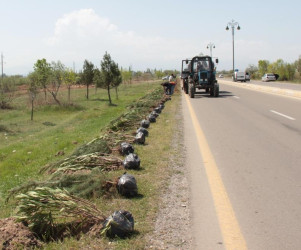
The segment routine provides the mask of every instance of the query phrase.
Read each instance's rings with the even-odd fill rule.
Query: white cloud
[[[55,54],[59,53],[62,57],[69,58],[66,60],[87,59],[99,63],[105,51],[108,51],[116,62],[123,66],[133,65],[135,69],[155,68],[159,68],[180,67],[180,60],[194,54],[197,48],[191,42],[155,36],[141,36],[130,30],[126,31],[121,30],[107,19],[97,15],[93,9],[82,9],[65,15],[56,22],[53,36],[47,39],[46,43],[49,48]]]

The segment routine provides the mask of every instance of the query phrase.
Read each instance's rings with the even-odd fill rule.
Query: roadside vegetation
[[[249,72],[251,79],[261,79],[262,76],[266,73],[271,73],[279,75],[278,81],[288,81],[297,83],[301,83],[301,57],[299,57],[299,59],[292,63],[288,63],[283,60],[284,59],[279,59],[275,62],[271,62],[267,60],[259,60],[257,65],[249,65],[244,71]],[[231,77],[233,72],[232,70],[228,71],[222,70],[224,71],[219,71],[220,74]]]
[[[169,167],[172,150],[171,144],[173,127],[176,122],[174,115],[179,97],[177,93],[173,99],[173,105],[166,103],[165,109],[155,123],[151,124],[145,144],[134,144],[135,152],[141,160],[140,170],[125,170],[137,179],[138,195],[131,198],[119,194],[116,188],[116,181],[126,171],[114,165],[124,159],[117,150],[121,141],[134,139],[135,130],[139,127],[140,120],[144,118],[164,99],[161,81],[153,81],[159,77],[147,71],[144,76],[148,81],[138,81],[134,74],[130,74],[132,78],[122,84],[121,77],[124,71],[118,72],[118,65],[106,54],[103,60],[113,68],[100,67],[97,77],[94,69],[93,81],[84,85],[82,73],[77,74],[70,69],[66,69],[60,62],[50,64],[43,59],[38,62],[32,75],[25,79],[27,85],[16,84],[14,88],[6,89],[2,92],[4,97],[12,93],[12,98],[0,110],[0,142],[0,165],[1,178],[0,189],[0,218],[7,218],[17,214],[17,204],[21,205],[18,210],[23,212],[22,219],[26,218],[37,234],[41,233],[40,238],[45,249],[58,249],[83,248],[88,245],[93,248],[140,249],[144,247],[146,234],[151,233],[159,201],[160,194],[166,185],[164,181],[170,173]],[[94,234],[85,235],[88,218],[95,218],[99,223],[115,211],[122,209],[130,211],[135,219],[135,231],[127,238],[110,238],[100,234],[100,228],[94,228]],[[92,145],[99,146],[103,139],[112,152],[107,155],[100,155],[84,151]],[[113,169],[100,170],[104,160],[109,160]],[[86,223],[77,224],[75,233],[71,218],[78,220],[84,219]],[[46,196],[52,199],[52,210],[44,204],[44,200]],[[115,71],[116,77],[102,75],[105,69],[109,72]],[[40,206],[45,207],[46,211],[53,211],[51,218],[43,213]],[[85,161],[84,168],[76,169],[81,159]],[[26,205],[32,202],[36,205],[30,207]],[[62,231],[62,224],[69,226]],[[94,86],[95,91],[86,92]],[[114,92],[110,93],[108,89],[114,88]],[[83,185],[72,186],[75,182]],[[66,163],[71,167],[66,169]],[[41,221],[48,222],[40,225]],[[73,155],[73,160],[68,160]],[[11,198],[6,202],[7,197]]]

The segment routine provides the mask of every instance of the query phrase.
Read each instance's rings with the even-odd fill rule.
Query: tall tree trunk
[[[107,89],[108,91],[109,103],[112,104],[110,93],[110,86],[108,85]]]
[[[44,88],[45,102],[47,101],[47,92],[46,88]]]
[[[87,84],[87,89],[86,98],[89,99],[89,84]]]
[[[116,85],[115,90],[116,94],[116,98],[118,101],[118,87]]]
[[[32,97],[32,102],[31,103],[32,107],[31,112],[31,121],[33,121],[33,117],[34,107],[34,100]]]
[[[70,99],[71,91],[71,87],[72,86],[68,85],[68,102],[70,105],[70,101],[71,97]]]

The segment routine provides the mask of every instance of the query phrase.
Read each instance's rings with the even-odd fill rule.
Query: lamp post
[[[210,55],[212,59],[212,48],[215,48],[215,45],[214,44],[210,42],[207,46],[207,49],[211,48],[210,49]]]
[[[233,55],[233,81],[234,79],[234,72],[235,68],[234,63],[234,30],[236,26],[238,31],[239,29],[240,31],[240,27],[238,22],[235,22],[232,18],[232,21],[227,23],[226,29],[228,32],[230,26],[232,29],[232,39]]]

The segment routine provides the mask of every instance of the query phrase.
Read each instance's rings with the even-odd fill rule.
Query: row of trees
[[[271,73],[278,74],[279,76],[278,80],[282,81],[286,81],[301,82],[301,57],[300,55],[299,59],[292,63],[288,63],[283,60],[284,59],[279,59],[274,62],[271,62],[267,60],[259,60],[257,65],[251,64],[247,67],[245,71],[250,73],[251,79],[261,79],[262,76],[266,73]],[[233,70],[228,71],[224,70],[220,71],[219,70],[219,74],[229,75],[227,76],[231,77],[233,73]]]
[[[65,67],[60,61],[49,63],[44,58],[37,61],[34,65],[34,71],[29,74],[29,90],[31,98],[31,107],[32,105],[31,119],[33,119],[34,101],[38,93],[42,88],[46,101],[47,97],[47,93],[49,93],[57,104],[61,105],[58,95],[61,86],[64,84],[68,87],[68,103],[70,103],[70,98],[71,86],[77,83],[83,84],[87,86],[86,97],[89,100],[89,89],[90,85],[95,84],[96,87],[104,88],[108,90],[109,103],[112,104],[110,91],[113,87],[117,88],[122,81],[122,76],[117,64],[112,60],[110,55],[106,52],[100,65],[100,68],[95,67],[93,63],[86,60],[84,62],[83,69],[78,75],[71,69]]]
[[[246,71],[250,73],[252,79],[261,79],[262,76],[266,73],[271,73],[278,74],[279,76],[279,80],[284,81],[300,81],[301,79],[301,57],[299,57],[299,59],[292,63],[288,63],[283,60],[284,59],[279,59],[274,62],[270,62],[267,60],[259,60],[257,66],[253,65],[249,65]]]

